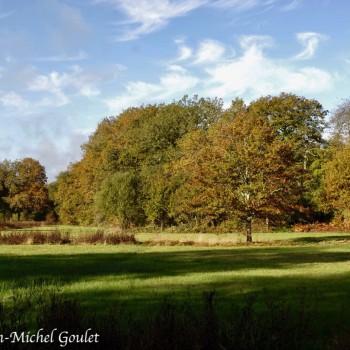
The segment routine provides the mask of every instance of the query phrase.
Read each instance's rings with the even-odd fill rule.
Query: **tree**
[[[187,203],[186,211],[189,211],[188,204],[196,207],[192,210],[215,219],[220,215],[224,217],[238,217],[245,223],[247,243],[252,241],[252,232],[251,227],[253,218],[263,218],[281,215],[287,210],[292,210],[297,205],[300,186],[293,181],[303,173],[303,166],[293,166],[294,160],[291,143],[279,141],[269,121],[248,114],[242,113],[230,122],[219,123],[208,133],[208,142],[205,148],[199,148],[195,155],[180,164],[188,175],[185,187],[185,191],[192,187]],[[186,198],[182,189],[181,197],[182,201]]]
[[[48,192],[46,186],[47,179],[45,169],[38,161],[31,158],[25,158],[21,160],[13,162],[10,171],[8,172],[5,186],[8,192],[6,197],[4,199],[13,213],[17,214],[19,220],[22,213],[26,219],[31,214],[37,214],[45,210],[48,204]]]
[[[333,133],[333,137],[337,138],[341,141],[346,142],[350,142],[350,99],[346,99],[333,111],[331,119],[332,129]]]
[[[166,226],[174,223],[169,213],[169,204],[171,195],[174,191],[176,185],[173,180],[172,175],[169,171],[167,166],[147,166],[142,170],[141,175],[143,198],[143,207],[148,221],[154,225],[158,226],[162,229]]]
[[[122,173],[117,173],[113,175],[102,184],[100,192],[97,195],[96,201],[98,210],[110,221],[117,220],[123,229],[129,228],[131,224],[138,225],[144,223],[145,217],[140,202],[140,183],[138,175],[132,172],[126,172]]]
[[[350,221],[350,144],[340,148],[333,148],[331,158],[323,165],[324,177],[323,189],[325,196],[326,209],[334,211],[337,219],[341,221]]]
[[[298,161],[302,161],[306,170],[312,163],[317,154],[320,146],[324,144],[323,133],[326,126],[325,118],[328,113],[317,100],[309,99],[292,94],[282,93],[278,96],[271,96],[263,97],[251,103],[248,108],[249,113],[258,116],[263,116],[271,123],[277,134],[279,139],[292,141],[294,147],[295,155],[298,157]]]
[[[246,109],[241,102],[233,110],[234,114],[231,118],[227,115],[209,128],[207,133],[197,131],[188,135],[182,144],[183,156],[174,167],[182,176],[183,182],[173,197],[173,207],[174,215],[187,217],[193,213],[197,217],[205,217],[214,223],[222,218],[238,217],[245,222],[247,239],[248,243],[252,240],[251,225],[253,218],[290,216],[303,210],[303,198],[309,173],[308,168],[313,156],[313,152],[322,142],[323,119],[326,113],[318,102],[287,94],[281,94],[280,96],[263,98],[252,102]]]
[[[4,160],[4,161],[0,163],[0,213],[4,219],[9,218],[11,215],[11,210],[9,205],[6,199],[8,197],[9,193],[9,180],[13,165],[9,160]]]

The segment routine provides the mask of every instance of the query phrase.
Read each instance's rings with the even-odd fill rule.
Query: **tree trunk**
[[[247,243],[251,243],[252,241],[252,218],[250,217],[249,216],[246,220],[246,241]]]

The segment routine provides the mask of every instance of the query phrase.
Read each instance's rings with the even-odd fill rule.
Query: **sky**
[[[326,110],[332,111],[345,99],[350,98],[350,1],[345,0],[23,0],[0,0],[0,160],[32,157],[45,166],[49,181],[54,181],[56,175],[70,164],[82,158],[81,145],[86,142],[103,118],[117,115],[127,108],[144,104],[167,103],[180,99],[185,95],[222,98],[227,107],[235,97],[243,98],[247,103],[260,97],[288,92],[318,100]]]

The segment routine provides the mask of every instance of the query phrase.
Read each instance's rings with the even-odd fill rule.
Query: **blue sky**
[[[350,98],[350,1],[344,0],[126,0],[0,0],[0,160],[33,157],[43,164],[51,181],[71,162],[81,159],[80,147],[104,117],[117,115],[125,108],[151,103],[170,102],[186,94],[222,98],[227,105],[236,97],[244,98],[248,102],[259,97],[284,91],[319,100],[327,110],[332,110],[345,98]]]

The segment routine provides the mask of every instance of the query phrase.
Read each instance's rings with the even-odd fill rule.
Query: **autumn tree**
[[[50,195],[56,206],[56,211],[59,217],[60,222],[68,224],[73,224],[88,225],[94,223],[95,211],[93,201],[93,197],[96,192],[94,188],[90,186],[90,179],[89,172],[84,173],[84,167],[80,161],[69,166],[67,170],[59,174],[56,181],[56,187],[54,192]]]
[[[321,190],[321,194],[323,194],[323,208],[334,213],[335,220],[340,221],[350,221],[350,208],[349,204],[350,198],[350,100],[346,99],[332,112],[331,121],[331,130],[330,147],[328,147],[326,154],[327,156],[322,165],[323,175],[323,180]]]
[[[14,162],[8,167],[7,176],[3,182],[2,187],[6,189],[7,195],[2,199],[6,202],[12,213],[16,213],[18,217],[18,221],[22,213],[26,219],[30,215],[34,215],[46,210],[48,203],[48,192],[46,186],[47,179],[45,169],[38,161],[31,158],[26,158]]]
[[[246,223],[248,238],[253,217],[275,217],[283,215],[293,221],[307,207],[311,206],[311,194],[318,181],[312,181],[323,142],[324,117],[327,113],[318,102],[291,94],[282,93],[278,96],[263,97],[247,105],[240,98],[236,100],[225,110],[221,99],[185,98],[171,103],[129,108],[116,117],[105,118],[83,147],[83,158],[69,167],[68,171],[58,177],[56,195],[61,221],[88,224],[115,217],[123,225],[138,224],[142,221],[163,227],[175,223],[201,222],[207,225],[217,225],[226,220],[239,217]],[[127,206],[128,201],[135,204],[134,211]],[[129,209],[124,213],[120,203],[124,203]]]
[[[350,144],[340,148],[333,148],[331,158],[323,165],[324,173],[324,184],[323,188],[325,196],[325,203],[326,209],[334,211],[336,219],[340,221],[350,221],[350,204],[349,206],[350,198]]]
[[[182,157],[175,165],[175,169],[182,174],[183,184],[174,195],[172,209],[177,217],[193,215],[207,218],[213,222],[235,216],[245,222],[248,242],[252,240],[251,231],[252,219],[290,215],[302,211],[304,194],[308,177],[308,167],[316,148],[322,141],[323,120],[326,113],[320,104],[313,100],[309,100],[288,94],[282,94],[277,97],[266,97],[253,102],[245,109],[243,104],[239,104],[232,117],[227,116],[215,124],[205,133],[198,131],[188,135],[182,144]]]
[[[100,220],[101,208],[97,208],[96,196],[102,189],[101,185],[117,174],[124,173],[136,173],[140,181],[139,201],[142,205],[141,215],[146,214],[148,222],[162,226],[169,224],[172,220],[167,213],[170,195],[174,187],[171,182],[171,177],[162,175],[166,165],[178,156],[178,143],[188,132],[198,129],[206,129],[222,117],[223,112],[222,101],[217,99],[191,98],[186,96],[182,99],[169,104],[149,105],[127,109],[117,116],[104,119],[83,147],[83,156],[82,160],[71,165],[68,173],[58,178],[58,204],[61,221],[66,222],[72,222],[89,224]]]
[[[6,199],[8,197],[9,193],[9,187],[11,174],[13,173],[12,169],[13,165],[9,160],[4,160],[4,161],[0,163],[0,212],[1,216],[5,219],[9,218],[11,215],[11,210],[9,205]]]
[[[184,188],[190,193],[188,204],[194,206],[193,210],[200,214],[210,215],[214,219],[218,219],[220,215],[224,217],[238,217],[245,223],[247,242],[252,242],[252,234],[251,230],[253,218],[262,218],[271,217],[283,214],[287,210],[294,210],[297,205],[300,188],[294,181],[303,171],[302,166],[292,166],[294,158],[290,142],[283,142],[277,138],[274,130],[269,122],[264,119],[243,113],[230,122],[224,122],[217,125],[210,131],[206,148],[200,148],[195,157],[182,162],[182,167],[187,172],[188,180]],[[185,200],[184,189],[181,189],[181,201]],[[192,211],[187,207],[186,212]]]

